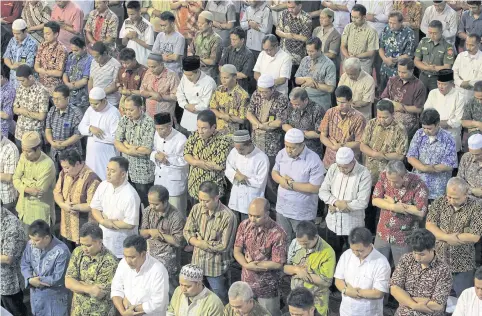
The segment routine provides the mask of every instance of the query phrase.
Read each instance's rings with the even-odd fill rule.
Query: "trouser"
[[[171,299],[175,290],[179,285],[179,273],[169,273],[169,300]]]
[[[14,316],[23,316],[28,315],[26,306],[23,302],[23,292],[20,290],[18,293],[10,295],[1,295],[1,306]]]
[[[291,76],[288,83],[289,92],[291,92],[292,89],[296,87],[295,76],[296,73],[299,67],[299,65],[292,65],[291,74]]]
[[[154,183],[153,182],[145,184],[136,183],[131,181],[132,182],[130,182],[137,192],[140,198],[142,205],[143,203],[143,208],[147,207],[149,205],[148,198],[148,193],[149,189],[153,186]]]
[[[212,291],[220,298],[223,303],[223,305],[225,305],[229,302],[228,295],[228,286],[226,277],[224,274],[216,277],[212,277],[206,276],[206,279]]]
[[[287,237],[287,244],[288,248],[289,246],[296,235],[296,231],[298,224],[302,221],[288,218],[277,212],[276,215],[276,222],[283,228],[286,233]]]
[[[325,230],[324,236],[323,236],[326,242],[332,247],[335,252],[336,258],[337,263],[339,259],[343,252],[349,248],[348,241],[348,236],[346,235],[338,235],[330,230],[331,229],[327,228]]]
[[[14,216],[18,217],[18,212],[16,210],[16,206],[17,200],[13,201],[15,202],[7,203],[3,203],[0,205],[4,208],[5,208],[11,212]]]
[[[259,298],[257,299],[259,304],[265,308],[272,316],[281,316],[280,305],[280,298],[281,297],[277,296],[276,297],[268,298]]]
[[[183,194],[176,196],[170,196],[169,199],[169,203],[178,209],[185,218],[187,217],[186,215],[188,214],[186,213],[187,207],[187,192],[184,192]]]
[[[273,179],[271,175],[268,175],[267,183],[266,188],[265,195],[266,199],[270,202],[271,205],[276,205],[277,199],[277,193],[278,185]],[[276,156],[268,156],[270,165],[270,169],[268,170],[272,170],[274,166],[276,158]]]
[[[403,255],[411,251],[411,247],[407,245],[400,245],[388,243],[388,242],[382,239],[377,235],[375,239],[374,245],[375,249],[379,251],[380,253],[386,257],[389,262],[390,262],[390,253],[393,259],[394,266],[397,266],[400,259]]]
[[[233,211],[237,217],[238,221],[238,223],[240,223],[245,220],[250,218],[249,217],[248,214],[245,214],[241,212],[237,211]]]
[[[453,279],[453,283],[452,288],[458,298],[459,297],[465,289],[469,288],[474,286],[474,271],[472,270],[470,271],[464,272],[452,273]]]
[[[419,78],[427,89],[427,92],[429,92],[432,90],[437,88],[437,76],[435,75],[428,75],[424,72],[421,72]]]
[[[376,232],[377,226],[380,210],[372,204],[372,200],[370,199],[367,207],[365,210],[365,227],[368,228],[374,235]],[[374,187],[372,187],[370,196],[372,196],[374,191]]]

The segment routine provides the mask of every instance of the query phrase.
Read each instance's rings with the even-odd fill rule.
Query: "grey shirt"
[[[153,46],[152,52],[160,54],[175,54],[181,56],[178,61],[168,62],[164,62],[165,66],[169,69],[175,72],[182,77],[181,68],[181,61],[184,54],[185,46],[185,40],[182,34],[176,31],[171,34],[167,36],[164,32],[160,32],[157,36]]]
[[[205,10],[211,12],[214,17],[214,21],[221,23],[233,22],[234,24],[236,21],[236,9],[232,1],[227,0],[219,1],[209,0],[206,5]],[[226,47],[230,45],[230,29],[221,29],[213,27],[214,31],[222,38],[222,46]]]

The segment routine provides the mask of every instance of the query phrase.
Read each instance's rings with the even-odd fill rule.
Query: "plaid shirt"
[[[19,152],[17,148],[14,143],[13,143],[5,137],[2,137],[0,141],[0,172],[13,175],[19,160]],[[14,187],[12,182],[3,182],[2,180],[0,187],[0,199],[3,204],[11,203],[15,201],[18,195],[17,191]]]
[[[310,16],[304,11],[300,11],[297,16],[293,16],[288,10],[284,10],[281,14],[278,27],[282,32],[295,34],[304,36],[307,38],[311,38],[312,28],[312,20]],[[289,54],[292,58],[294,65],[299,65],[302,58],[306,56],[305,42],[297,40],[282,38],[281,41],[281,48]]]
[[[46,129],[50,129],[52,133],[52,137],[54,141],[63,141],[69,138],[74,135],[81,135],[78,129],[78,126],[82,119],[83,115],[82,111],[75,107],[69,105],[66,109],[66,111],[62,112],[55,107],[52,107],[49,111],[47,115],[46,124]],[[55,161],[56,156],[65,150],[75,148],[82,155],[82,148],[80,140],[75,143],[61,150],[56,149],[52,147],[51,150],[51,158]]]
[[[66,74],[68,78],[70,83],[72,83],[85,78],[88,79],[90,76],[90,68],[93,58],[92,56],[85,52],[82,56],[78,56],[72,53],[68,57],[66,64],[65,74]],[[89,104],[88,89],[86,84],[85,86],[79,89],[71,90],[70,94],[69,103],[72,106],[86,108],[91,104]]]

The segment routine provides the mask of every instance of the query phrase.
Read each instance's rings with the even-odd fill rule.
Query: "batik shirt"
[[[482,188],[482,163],[475,161],[475,156],[471,153],[465,153],[462,157],[459,165],[457,177],[460,177],[465,180],[468,184],[470,188]]]
[[[240,85],[236,85],[232,90],[228,91],[226,87],[221,84],[214,92],[210,102],[210,108],[218,110],[230,115],[235,116],[241,119],[246,119],[246,113],[249,102],[249,95]],[[240,129],[240,123],[228,122],[220,118],[216,118],[216,124],[217,130],[227,134],[231,134]]]
[[[4,137],[8,137],[10,126],[13,116],[13,105],[15,98],[16,94],[16,90],[14,85],[12,81],[8,81],[7,83],[1,86],[1,94],[0,98],[1,102],[0,106],[2,112],[4,112],[8,115],[8,119],[0,119],[0,124],[1,132]]]
[[[115,40],[118,36],[118,18],[116,14],[109,9],[108,9],[103,13],[99,13],[96,9],[90,12],[85,25],[85,31],[91,32],[95,41],[104,41],[109,37],[114,39],[113,43],[106,45],[111,53],[115,50]]]
[[[201,70],[211,77],[216,80],[218,71],[218,64],[221,57],[222,51],[222,40],[220,36],[213,31],[207,35],[202,32],[198,32],[193,40],[191,44],[188,48],[188,56],[195,55],[199,56],[202,59],[211,59],[216,62],[212,65],[206,65],[201,61]]]
[[[69,105],[66,109],[62,112],[54,106],[49,111],[47,115],[45,127],[51,131],[53,140],[56,141],[64,141],[75,135],[81,136],[78,127],[83,117],[83,112],[79,109]],[[82,146],[80,140],[70,146],[60,150],[52,147],[50,154],[51,158],[55,161],[60,158],[58,157],[61,153],[71,149],[76,149],[82,155]]]
[[[409,22],[411,28],[415,31],[420,29],[422,18],[423,7],[420,2],[416,1],[395,0],[393,3],[393,11],[397,11],[401,12],[404,18],[404,22]]]
[[[38,47],[37,43],[29,33],[20,45],[14,37],[9,42],[3,58],[8,59],[13,63],[19,62],[23,63],[27,65],[33,69]],[[15,88],[17,85],[16,70],[10,69],[10,81],[14,84]]]
[[[473,98],[464,104],[464,112],[462,118],[462,120],[471,120],[475,121],[482,122],[482,103],[477,100],[478,99]],[[470,128],[468,129],[469,135],[469,137],[475,134],[479,134],[482,133],[482,131],[477,128]]]
[[[36,112],[48,112],[49,100],[49,93],[37,80],[31,87],[25,87],[22,85],[18,87],[14,105],[14,107],[22,107],[29,111]],[[15,139],[21,140],[24,133],[28,131],[35,131],[43,135],[44,133],[45,121],[41,121],[21,115],[19,115],[18,118],[15,131]]]
[[[93,58],[92,56],[85,52],[81,57],[73,53],[69,55],[67,61],[65,71],[70,83],[72,83],[82,79],[88,79],[90,76],[90,68]],[[69,98],[69,105],[86,109],[89,105],[88,85],[86,85],[79,89],[71,90]]]
[[[379,48],[384,49],[385,55],[388,59],[390,57],[397,58],[402,55],[407,55],[411,58],[413,58],[416,47],[414,31],[408,27],[402,27],[400,30],[396,31],[391,30],[389,26],[386,26],[380,38]],[[383,75],[390,77],[397,75],[397,67],[398,63],[394,63],[391,67],[384,63],[383,62],[380,70]]]
[[[67,59],[67,52],[65,47],[57,40],[52,43],[48,43],[44,42],[39,46],[36,58],[36,62],[39,66],[45,70],[53,70],[64,71],[64,67]],[[61,77],[55,77],[44,74],[40,74],[39,79],[40,83],[52,94],[55,87],[59,85],[63,84]]]
[[[310,16],[304,11],[300,11],[298,15],[294,16],[287,10],[283,10],[279,18],[278,25],[279,30],[285,33],[290,33],[303,36],[307,38],[311,38],[312,26],[312,20]],[[299,65],[302,59],[302,58],[306,56],[306,51],[305,42],[297,40],[282,38],[281,41],[281,48],[291,56],[294,65]]]

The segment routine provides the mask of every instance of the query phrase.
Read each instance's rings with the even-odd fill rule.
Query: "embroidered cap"
[[[243,143],[249,141],[251,138],[249,134],[249,131],[245,130],[238,130],[233,133],[233,137],[232,138],[234,143]]]
[[[41,139],[39,133],[35,131],[29,131],[25,133],[24,133],[22,137],[22,147],[27,148],[32,148],[36,147],[41,144]]]
[[[336,163],[338,164],[345,165],[349,164],[353,161],[354,157],[354,153],[352,149],[347,147],[342,147],[337,151],[336,156]]]
[[[292,128],[286,132],[284,140],[289,143],[298,144],[298,143],[302,143],[304,140],[304,134],[301,130],[294,128]]]
[[[93,87],[89,93],[89,98],[93,100],[102,100],[106,98],[106,94],[104,90],[105,89],[103,89],[99,87]]]
[[[202,269],[196,265],[192,264],[188,264],[184,266],[183,266],[180,272],[181,276],[188,281],[196,282],[204,280],[203,279],[204,274]]]

